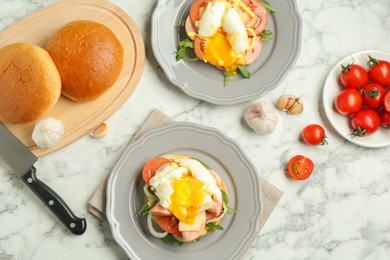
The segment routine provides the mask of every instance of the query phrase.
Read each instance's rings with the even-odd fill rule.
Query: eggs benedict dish
[[[145,182],[144,191],[146,199],[146,205],[140,210],[140,214],[147,215],[147,219],[148,227],[152,235],[159,238],[169,237],[179,244],[196,240],[200,237],[215,230],[224,228],[219,225],[226,213],[232,213],[232,209],[228,207],[228,197],[225,185],[217,173],[209,168],[206,164],[197,159],[188,156],[180,155],[166,155],[152,159],[145,164],[142,174]],[[159,226],[162,231],[158,231],[154,226]]]
[[[268,14],[263,5],[256,0],[195,0],[190,10],[190,14],[186,20],[185,25],[186,32],[188,36],[193,42],[194,52],[197,58],[216,67],[225,71],[230,76],[236,75],[239,66],[244,66],[252,63],[259,56],[262,46],[262,38],[261,34],[264,32],[268,22]]]

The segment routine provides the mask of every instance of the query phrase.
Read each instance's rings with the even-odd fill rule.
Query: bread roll
[[[0,52],[0,122],[9,123],[26,123],[34,121],[41,117],[57,103],[61,93],[61,82],[59,73],[53,61],[48,53],[42,48],[32,44],[26,43],[16,43],[1,47]]]
[[[62,94],[74,101],[81,102],[93,100],[97,98],[107,91],[116,81],[122,69],[124,52],[122,45],[111,30],[105,26],[99,23],[91,21],[75,21],[65,25],[50,38],[46,46],[47,51],[49,52],[57,67],[61,77],[62,83]]]

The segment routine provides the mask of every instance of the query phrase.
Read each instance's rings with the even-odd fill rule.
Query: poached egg
[[[172,160],[172,162],[162,166],[150,180],[150,184],[153,190],[160,200],[161,207],[168,209],[184,224],[193,224],[197,215],[201,212],[211,207],[214,199],[222,202],[222,194],[220,189],[217,185],[216,180],[205,166],[195,159],[191,158],[178,158]]]
[[[198,24],[198,36],[206,41],[203,52],[204,57],[204,61],[218,67],[223,68],[231,75],[235,75],[235,72],[238,66],[245,64],[245,51],[251,47],[250,45],[246,28],[240,14],[235,5],[223,0],[218,0],[208,3],[202,16]]]

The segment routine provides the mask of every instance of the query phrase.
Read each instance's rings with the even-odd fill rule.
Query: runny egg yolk
[[[204,48],[204,60],[209,63],[213,64],[215,66],[224,68],[230,75],[235,75],[238,65],[244,64],[244,55],[241,53],[235,54],[233,53],[231,44],[228,42],[226,34],[223,30],[219,30],[212,36],[207,38]]]
[[[174,190],[170,197],[171,203],[169,209],[182,223],[187,224],[194,224],[195,218],[199,211],[200,206],[203,204],[207,195],[207,191],[204,187],[204,183],[188,175],[184,175],[179,179],[175,179],[172,184]]]

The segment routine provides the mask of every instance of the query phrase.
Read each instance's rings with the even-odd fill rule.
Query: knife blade
[[[8,165],[23,181],[41,200],[59,219],[73,234],[82,235],[86,229],[86,222],[85,218],[80,218],[76,216],[62,198],[57,193],[44,183],[38,179],[34,165],[38,158],[20,142],[4,125],[0,123],[0,156]]]

